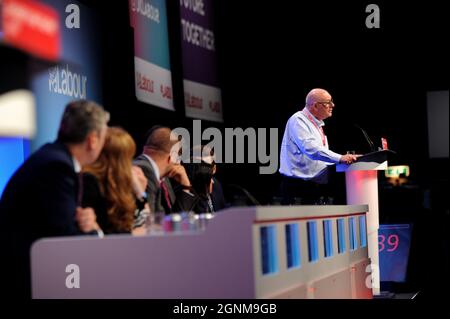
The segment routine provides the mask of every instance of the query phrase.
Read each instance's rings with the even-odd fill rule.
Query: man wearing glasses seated
[[[325,203],[320,198],[330,195],[328,184],[328,174],[329,166],[339,163],[345,163],[350,164],[356,160],[357,156],[353,154],[342,155],[330,150],[327,139],[323,129],[324,124],[324,120],[332,116],[335,105],[330,94],[325,89],[314,89],[308,93],[306,100],[306,104],[303,110],[297,112],[288,120],[284,134],[280,154],[280,172],[282,176],[281,191],[283,199],[283,204],[287,205],[294,204],[310,204]]]

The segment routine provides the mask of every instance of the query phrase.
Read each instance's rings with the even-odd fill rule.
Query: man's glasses
[[[334,102],[332,101],[334,100],[329,100],[331,101],[319,102],[315,102],[318,104],[324,105],[326,107],[335,106]]]

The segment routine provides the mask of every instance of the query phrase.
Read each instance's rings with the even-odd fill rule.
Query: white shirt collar
[[[156,179],[159,181],[161,180],[161,177],[159,168],[155,161],[149,156],[145,154],[143,154],[149,161],[152,166],[153,169],[155,174]]]
[[[82,168],[81,165],[78,160],[74,157],[72,157],[74,168],[74,169],[76,173],[80,173]]]
[[[307,108],[306,106],[303,110],[303,111],[305,114],[309,114],[314,121],[315,121],[316,125],[318,125],[320,127],[325,125],[325,122],[323,120],[319,120],[312,114],[311,113]]]

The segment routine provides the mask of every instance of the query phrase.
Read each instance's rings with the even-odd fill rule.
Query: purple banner
[[[213,0],[180,0],[180,5],[182,53],[186,116],[214,121],[223,121],[221,94],[217,69],[217,58],[214,29]]]

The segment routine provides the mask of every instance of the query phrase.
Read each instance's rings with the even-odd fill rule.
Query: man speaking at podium
[[[284,205],[297,204],[318,204],[320,197],[330,196],[330,191],[328,186],[329,178],[328,174],[329,166],[339,163],[345,163],[350,164],[356,160],[357,156],[353,154],[342,155],[334,152],[329,149],[328,141],[323,129],[324,124],[324,120],[332,116],[335,105],[331,96],[325,89],[314,89],[307,94],[305,108],[291,116],[287,123],[284,134],[280,154],[280,168],[279,172],[282,174],[281,191]],[[297,198],[301,198],[301,202],[298,202]]]

